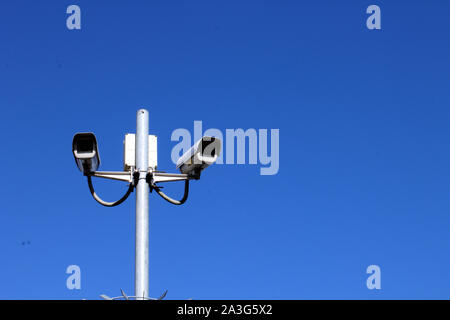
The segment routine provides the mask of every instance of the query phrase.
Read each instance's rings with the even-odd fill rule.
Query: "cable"
[[[154,185],[151,186],[162,198],[171,203],[176,205],[180,205],[184,203],[187,200],[189,191],[189,180],[185,180],[185,185],[184,194],[181,200],[176,200],[171,198],[162,192],[158,186]]]
[[[102,205],[108,207],[113,207],[118,205],[125,201],[133,190],[134,188],[133,184],[131,182],[128,189],[124,196],[120,199],[114,202],[108,202],[104,201],[96,194],[92,184],[92,180],[90,175],[87,176],[88,184],[89,188],[92,195],[95,200]]]

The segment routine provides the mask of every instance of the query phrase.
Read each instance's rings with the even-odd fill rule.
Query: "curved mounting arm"
[[[171,198],[162,192],[159,187],[153,184],[151,186],[162,198],[171,203],[176,205],[180,205],[186,202],[187,198],[188,198],[189,188],[189,180],[185,180],[185,185],[184,194],[181,200],[176,200]]]
[[[116,206],[120,204],[126,200],[132,191],[133,191],[134,187],[133,183],[130,183],[128,190],[122,198],[114,202],[107,202],[101,199],[95,192],[94,188],[92,184],[92,180],[91,175],[88,175],[87,178],[89,188],[92,195],[95,200],[103,206],[112,207]]]

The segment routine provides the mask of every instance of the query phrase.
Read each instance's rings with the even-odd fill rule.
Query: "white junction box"
[[[124,171],[130,171],[131,167],[135,167],[135,134],[126,134],[124,141]],[[156,169],[157,167],[157,136],[153,135],[148,135],[148,164],[149,168]]]

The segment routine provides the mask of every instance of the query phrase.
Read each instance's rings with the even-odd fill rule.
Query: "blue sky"
[[[207,169],[200,181],[193,181],[188,202],[182,206],[171,206],[153,193],[150,198],[150,294],[157,297],[168,288],[168,299],[450,299],[450,217],[450,147],[450,86],[449,1],[70,1],[16,1],[0,3],[0,105],[2,112],[2,175],[0,226],[0,299],[97,299],[99,294],[118,295],[120,287],[130,294],[134,289],[134,196],[119,207],[104,208],[91,199],[86,182],[75,165],[71,151],[72,135],[79,131],[94,131],[99,141],[102,170],[121,170],[123,135],[135,130],[136,110],[144,106],[150,113],[150,130],[159,139],[159,170],[176,171],[169,154],[176,143],[169,138],[177,127],[193,131],[194,120],[202,120],[204,128],[280,129],[280,169],[277,175],[260,176],[260,165],[215,165]],[[127,187],[121,182],[95,181],[98,192],[108,201],[119,197]],[[382,30],[366,29],[366,8],[373,3],[381,6]],[[66,29],[66,7],[72,4],[81,6],[82,30]],[[72,263],[81,267],[81,290],[67,290],[65,269]],[[381,290],[366,289],[366,268],[373,263],[381,268]],[[181,195],[183,184],[166,186],[167,194]]]

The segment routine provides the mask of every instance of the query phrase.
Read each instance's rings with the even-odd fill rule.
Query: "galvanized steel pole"
[[[135,297],[145,297],[149,296],[149,187],[146,181],[146,176],[148,168],[148,152],[149,118],[148,110],[140,109],[137,113],[137,124],[135,144],[135,154],[136,168],[139,173],[139,180],[136,187],[136,227],[135,250]]]

